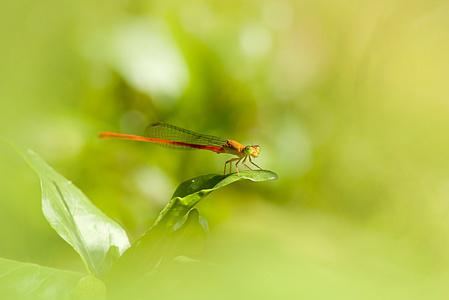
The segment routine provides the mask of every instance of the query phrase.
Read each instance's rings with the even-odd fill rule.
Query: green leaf
[[[240,172],[240,176],[235,173],[227,176],[212,174],[199,176],[181,183],[173,195],[171,200],[160,213],[154,225],[155,226],[160,226],[162,225],[168,227],[172,226],[177,222],[192,208],[205,197],[213,191],[235,182],[243,180],[250,180],[256,182],[278,179],[277,173],[265,170],[255,170],[253,171],[248,171]]]
[[[92,275],[101,278],[108,272],[111,266],[126,249],[130,246],[128,238],[124,230],[116,222],[109,218],[90,202],[88,198],[73,184],[46,164],[44,160],[31,150],[20,147],[16,147],[17,151],[22,155],[29,164],[40,176],[42,192],[42,207],[44,215],[50,224],[62,238],[72,246],[81,256]]]
[[[167,241],[170,234],[175,228],[175,224],[179,222],[196,204],[213,191],[235,182],[243,180],[249,180],[257,182],[278,179],[277,175],[271,171],[261,170],[240,172],[240,175],[234,174],[223,176],[224,175],[211,174],[199,176],[181,183],[175,192],[171,200],[160,213],[152,228],[127,250],[112,268],[110,273],[106,279],[108,286],[113,289],[117,289],[117,293],[125,291],[121,288],[131,286],[134,281],[148,273],[158,265],[163,257],[168,246]]]
[[[35,264],[19,262],[0,258],[0,298],[4,300],[14,299],[31,300],[52,300],[71,299],[88,300],[105,299],[105,286],[101,281],[93,277],[76,272],[64,271],[41,266]]]

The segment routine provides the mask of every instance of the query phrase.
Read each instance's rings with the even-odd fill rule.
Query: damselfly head
[[[244,150],[245,154],[250,155],[254,157],[258,157],[260,152],[260,148],[259,145],[254,145],[250,146],[246,146]]]

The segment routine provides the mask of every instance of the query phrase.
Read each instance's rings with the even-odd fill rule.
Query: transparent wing
[[[226,140],[214,136],[201,134],[172,125],[167,124],[161,122],[155,123],[148,126],[145,131],[145,135],[150,138],[154,138],[164,140],[179,142],[196,145],[211,146],[222,147],[226,142]],[[166,144],[158,144],[158,145],[169,148],[174,149],[191,150],[195,150],[195,148],[180,145]]]

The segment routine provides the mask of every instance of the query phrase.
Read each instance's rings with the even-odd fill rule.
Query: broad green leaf
[[[58,270],[29,263],[18,262],[0,258],[0,299],[5,300],[21,299],[24,300],[71,300],[69,299],[90,300],[105,299],[105,286],[99,279],[76,272]]]
[[[46,164],[44,160],[31,150],[21,147],[17,147],[18,152],[22,155],[29,164],[40,176],[42,192],[42,207],[44,215],[50,224],[62,238],[72,246],[81,256],[92,275],[101,278],[108,272],[111,266],[126,249],[130,246],[128,238],[124,230],[116,222],[109,218],[90,202],[90,200],[73,184]]]
[[[278,179],[277,173],[265,170],[254,170],[241,172],[239,176],[235,173],[227,176],[212,174],[199,176],[181,183],[173,195],[171,200],[160,213],[155,223],[155,226],[163,225],[168,227],[172,226],[177,222],[194,206],[211,192],[235,182],[243,180],[250,180],[256,182]]]
[[[120,289],[120,286],[129,286],[136,280],[150,271],[160,263],[167,247],[167,238],[174,229],[174,225],[180,221],[196,204],[213,191],[235,182],[243,180],[260,181],[273,180],[278,178],[276,174],[270,171],[260,170],[240,172],[240,175],[232,174],[227,176],[212,174],[199,176],[181,183],[175,192],[171,200],[161,212],[152,228],[126,251],[113,267],[107,278],[108,287]]]

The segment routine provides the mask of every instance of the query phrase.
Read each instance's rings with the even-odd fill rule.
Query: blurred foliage
[[[0,135],[36,151],[59,172],[73,181],[102,211],[122,225],[134,241],[149,228],[179,182],[201,174],[221,171],[227,156],[201,152],[176,152],[145,143],[97,140],[96,134],[102,130],[141,134],[149,123],[162,121],[203,133],[261,145],[262,152],[256,164],[279,174],[280,181],[259,185],[241,182],[219,192],[198,206],[199,213],[208,220],[212,234],[200,259],[222,266],[212,275],[196,267],[195,272],[205,282],[179,283],[185,289],[177,290],[161,278],[156,293],[201,298],[223,292],[223,299],[271,298],[276,295],[322,299],[339,298],[441,299],[449,296],[443,284],[449,279],[448,166],[449,55],[448,1],[233,1],[219,2],[195,0],[179,1],[0,1]],[[1,234],[0,257],[53,267],[84,271],[75,252],[48,227],[41,213],[38,180],[9,146],[0,144],[0,230]],[[180,268],[166,274],[189,274],[189,269]]]

